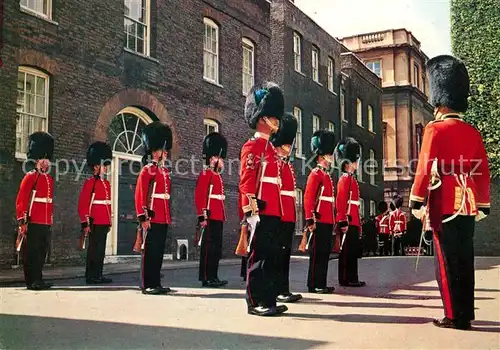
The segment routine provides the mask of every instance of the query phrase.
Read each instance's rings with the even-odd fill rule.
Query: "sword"
[[[314,234],[314,231],[310,231],[310,235],[305,248],[307,252],[309,245],[309,244]]]
[[[419,263],[420,254],[422,247],[422,242],[423,242],[426,230],[426,226],[425,222],[427,219],[427,213],[424,217],[422,228],[421,236],[420,237],[419,246],[417,252],[417,257],[415,267],[415,272],[417,272]]]
[[[154,181],[152,189],[151,196],[150,210],[153,210],[154,201],[154,197],[156,186],[156,181]],[[143,230],[141,225],[141,229],[143,236],[143,242],[142,240],[141,250],[144,251],[148,230]]]

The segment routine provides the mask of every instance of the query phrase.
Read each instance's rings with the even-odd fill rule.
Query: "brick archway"
[[[99,141],[107,141],[107,130],[113,118],[122,110],[126,107],[132,107],[145,108],[155,116],[158,120],[167,124],[172,130],[173,143],[172,145],[171,156],[173,160],[177,159],[180,155],[179,142],[175,126],[165,107],[156,97],[149,93],[139,89],[128,88],[120,91],[113,96],[104,104],[97,121],[93,139]]]

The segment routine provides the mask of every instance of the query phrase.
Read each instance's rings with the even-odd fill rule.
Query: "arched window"
[[[205,133],[205,135],[208,135],[210,133],[219,131],[219,125],[215,120],[209,119],[204,119]]]
[[[143,146],[143,142],[141,137],[142,131],[145,126],[153,121],[145,111],[134,107],[126,107],[115,116],[111,122],[108,131],[108,138],[113,151],[129,155],[143,155],[144,151]]]
[[[254,84],[254,65],[255,47],[252,41],[246,38],[243,38],[242,41],[243,58],[242,75],[242,91],[245,96]]]
[[[218,84],[219,82],[219,28],[217,24],[212,20],[208,18],[204,18],[204,58],[203,56],[204,64],[204,78],[210,82]]]

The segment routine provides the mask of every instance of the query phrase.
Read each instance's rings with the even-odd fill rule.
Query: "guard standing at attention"
[[[389,219],[389,225],[390,231],[393,241],[392,247],[393,255],[405,255],[404,246],[403,241],[404,243],[406,232],[406,216],[401,208],[403,205],[403,198],[399,195],[395,195],[392,200],[392,205],[395,209],[391,213]]]
[[[378,211],[379,213],[375,219],[377,230],[378,235],[379,255],[382,256],[389,256],[391,247],[390,240],[389,217],[388,206],[387,202],[381,201],[378,205]]]

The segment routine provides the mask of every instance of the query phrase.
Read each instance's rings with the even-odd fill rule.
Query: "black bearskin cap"
[[[107,143],[98,141],[90,145],[87,152],[87,166],[92,167],[98,165],[106,165],[106,166],[111,164],[112,156],[112,152],[111,148]]]
[[[206,159],[210,159],[210,157],[215,156],[219,156],[222,158],[226,158],[228,144],[224,136],[217,132],[212,132],[205,137],[203,143],[203,154]]]
[[[334,153],[335,145],[335,136],[334,132],[327,130],[319,130],[313,133],[311,140],[311,150],[313,154],[320,155],[331,155]]]
[[[396,196],[393,196],[392,202],[391,204],[396,208],[401,208],[403,205],[403,197],[399,195],[394,195]]]
[[[142,133],[142,140],[144,144],[145,153],[148,154],[154,151],[162,149],[169,150],[172,148],[172,134],[171,130],[167,125],[160,122],[160,121],[156,121],[147,125],[146,125]]]
[[[464,63],[454,57],[447,55],[441,55],[433,58],[427,62],[427,72],[429,80],[430,92],[430,103],[435,107],[443,106],[459,112],[466,112],[468,105],[467,100],[470,90],[468,71]]]
[[[292,145],[294,140],[296,136],[298,126],[297,119],[290,113],[285,113],[280,123],[279,129],[277,133],[273,135],[271,141],[274,146],[277,147],[284,145]]]
[[[349,162],[353,163],[359,160],[361,153],[360,145],[355,139],[351,137],[347,137],[339,142],[335,148],[335,158],[341,170],[343,170],[344,165]]]
[[[274,117],[281,119],[284,113],[284,98],[282,90],[277,84],[270,82],[266,82],[266,83],[253,86],[247,96],[245,106],[245,120],[252,129],[255,129],[258,121],[262,117]]]
[[[31,160],[47,159],[51,160],[53,156],[54,146],[54,140],[52,136],[48,133],[44,132],[36,132],[28,136],[28,147],[27,158]]]
[[[383,201],[382,201],[378,203],[378,209],[379,213],[383,213],[387,212],[388,208],[388,206],[387,202]]]

